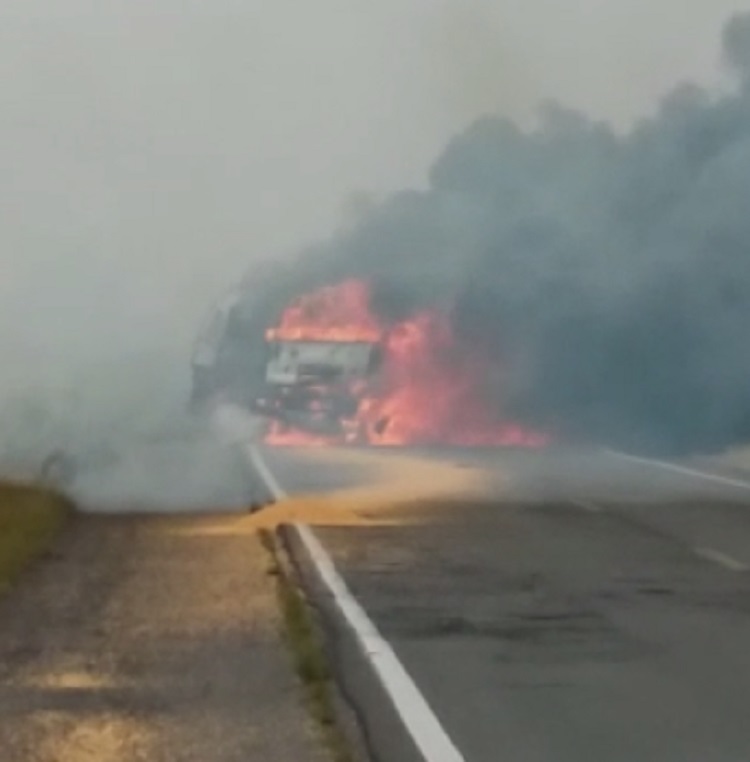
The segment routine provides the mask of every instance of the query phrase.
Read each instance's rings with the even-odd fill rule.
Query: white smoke
[[[488,0],[490,25],[469,65],[464,65],[465,37],[445,35],[460,3],[419,0],[279,2],[103,0],[7,0],[0,9],[0,167],[4,179],[0,191],[0,453],[6,461],[35,463],[52,447],[65,446],[77,452],[133,450],[167,432],[184,432],[190,346],[198,324],[214,298],[256,263],[283,260],[285,253],[334,229],[352,190],[377,197],[397,187],[423,184],[428,166],[448,136],[483,109],[521,115],[551,93],[603,116],[621,119],[643,110],[665,86],[684,74],[708,76],[711,37],[725,8],[718,2],[679,3],[663,0],[660,7],[681,11],[683,24],[673,25],[670,14],[652,13],[648,49],[616,69],[602,53],[601,31],[581,31],[583,7],[554,25],[544,22],[553,4],[521,10]],[[627,24],[617,17],[633,5],[621,0],[606,27],[627,47],[642,33],[642,14]],[[681,57],[664,59],[656,85],[641,74],[639,62],[679,48]],[[607,69],[619,78],[582,91],[580,66],[588,72]],[[120,484],[126,493],[149,470],[145,462]],[[557,55],[569,39],[584,40],[567,63]]]

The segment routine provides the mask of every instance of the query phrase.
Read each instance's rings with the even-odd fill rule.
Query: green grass
[[[21,571],[29,562],[47,549],[62,527],[72,511],[72,505],[68,499],[49,489],[35,486],[0,482],[0,594],[6,591]]]
[[[344,734],[337,724],[330,673],[322,644],[312,618],[307,602],[294,581],[285,574],[278,557],[275,540],[269,531],[263,530],[260,534],[261,542],[271,557],[270,574],[275,577],[277,594],[284,624],[284,636],[293,661],[295,671],[304,688],[306,703],[334,762],[353,762],[354,759]]]

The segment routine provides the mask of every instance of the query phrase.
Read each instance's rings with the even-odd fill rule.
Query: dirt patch
[[[248,527],[271,529],[283,524],[298,523],[327,526],[390,525],[404,522],[403,513],[398,517],[399,509],[405,505],[429,505],[430,499],[471,499],[484,494],[486,476],[482,471],[422,458],[407,458],[401,452],[397,458],[385,452],[379,456],[370,451],[365,453],[336,451],[336,460],[342,467],[369,468],[369,477],[365,486],[337,490],[321,495],[298,496],[283,500],[252,516],[247,521]],[[325,451],[312,449],[308,457],[313,464],[318,458],[322,463],[329,458]],[[409,522],[419,521],[418,515],[410,511]]]
[[[201,522],[199,531],[195,526],[173,524],[172,531],[216,535],[229,533],[236,534],[254,534],[261,530],[273,530],[285,524],[303,523],[315,526],[383,526],[418,523],[423,509],[433,509],[434,501],[464,503],[480,498],[486,491],[486,475],[480,471],[442,462],[400,456],[396,458],[384,454],[376,460],[371,452],[362,454],[355,451],[348,453],[337,451],[335,456],[338,463],[345,465],[362,463],[369,468],[369,477],[365,485],[351,488],[340,489],[325,493],[286,497],[256,513],[236,515],[214,519],[208,516]],[[325,451],[311,448],[306,460],[327,459]]]

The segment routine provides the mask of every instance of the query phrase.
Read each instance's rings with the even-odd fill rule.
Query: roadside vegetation
[[[72,514],[73,506],[68,499],[51,489],[45,487],[7,482],[0,482],[0,594],[6,591],[23,568],[33,559],[47,550],[67,519]]]
[[[276,589],[284,625],[284,636],[294,665],[295,671],[303,686],[307,706],[317,726],[333,762],[354,762],[355,758],[344,733],[338,725],[332,685],[324,649],[306,601],[293,579],[287,574],[279,557],[272,533],[262,529],[259,534],[261,542],[270,555],[269,574],[276,578]]]

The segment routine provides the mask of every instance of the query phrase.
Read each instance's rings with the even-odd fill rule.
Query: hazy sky
[[[622,125],[652,109],[658,96],[682,79],[720,83],[719,30],[730,13],[749,6],[734,0],[339,0],[0,0],[0,340],[11,363],[10,380],[34,373],[53,378],[79,367],[187,343],[210,300],[258,259],[276,256],[328,231],[340,220],[347,194],[358,189],[379,193],[424,182],[425,171],[450,136],[482,112],[496,111],[527,120],[540,100],[551,97]]]

